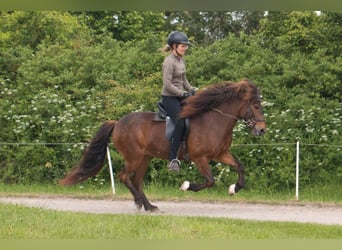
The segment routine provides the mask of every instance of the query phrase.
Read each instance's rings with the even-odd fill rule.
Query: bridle
[[[246,117],[244,118],[244,122],[248,127],[252,129],[257,124],[255,123],[261,122],[265,122],[265,120],[263,119],[256,119],[255,114],[252,112],[250,98],[248,101],[248,106],[246,114]],[[257,98],[259,98],[259,95],[257,95]]]
[[[253,129],[257,122],[265,122],[265,120],[263,119],[256,119],[255,115],[252,111],[251,106],[251,99],[252,99],[256,96],[259,100],[260,99],[259,90],[258,93],[254,96],[247,101],[248,105],[248,106],[245,119],[244,117],[243,120],[243,122],[251,129]],[[214,108],[212,108],[212,110],[226,117],[228,117],[236,120],[236,121],[240,120],[239,118],[230,114],[224,112],[218,109]]]

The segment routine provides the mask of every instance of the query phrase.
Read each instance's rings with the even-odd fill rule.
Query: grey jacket
[[[189,83],[186,77],[186,70],[185,63],[183,58],[170,53],[165,59],[163,63],[162,68],[163,82],[162,95],[167,96],[183,96],[184,91],[191,91],[192,87]]]

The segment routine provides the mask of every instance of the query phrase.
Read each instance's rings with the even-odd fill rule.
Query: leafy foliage
[[[271,12],[267,14],[258,12],[240,12],[230,13],[200,12],[47,12],[0,12],[0,126],[0,179],[7,183],[57,182],[70,168],[78,162],[87,143],[103,121],[122,117],[130,112],[155,110],[160,94],[162,81],[161,65],[164,55],[157,50],[164,45],[168,31],[178,28],[188,31],[193,43],[186,57],[188,76],[193,85],[201,88],[224,80],[237,81],[243,78],[249,78],[261,88],[264,112],[268,127],[266,136],[253,139],[244,124],[238,124],[234,131],[233,154],[245,164],[248,187],[272,191],[294,187],[295,141],[301,141],[301,182],[309,185],[334,179],[340,182],[342,177],[341,129],[342,109],[341,97],[342,89],[340,27],[341,13],[324,12],[319,16],[311,12]],[[179,175],[169,174],[163,160],[153,159],[145,180],[150,183],[157,182],[166,185],[178,185],[186,178],[192,180],[203,180],[193,164],[185,165]],[[212,169],[218,187],[225,187],[236,180],[236,173],[223,165],[212,162]],[[113,164],[118,172],[123,165],[122,158],[112,149]],[[99,173],[100,180],[109,178],[107,169]],[[219,26],[228,20],[228,26]]]

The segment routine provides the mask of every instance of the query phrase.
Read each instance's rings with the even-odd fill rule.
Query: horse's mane
[[[256,91],[256,87],[248,79],[244,79],[237,83],[233,82],[223,82],[211,85],[206,88],[202,90],[197,92],[196,95],[190,97],[185,100],[185,104],[180,114],[180,118],[191,117],[201,114],[210,110],[218,106],[224,102],[229,102],[234,100],[243,98],[248,91],[247,90],[251,88]]]

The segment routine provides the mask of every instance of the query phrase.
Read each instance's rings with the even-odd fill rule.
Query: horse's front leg
[[[228,192],[230,195],[234,195],[236,193],[245,186],[244,171],[244,165],[239,161],[233,157],[231,153],[227,152],[225,152],[215,159],[214,160],[224,164],[229,165],[234,168],[237,172],[238,174],[238,179],[237,183],[230,185]]]
[[[200,172],[204,177],[206,181],[203,183],[198,184],[189,182],[190,181],[184,181],[181,187],[180,186],[180,190],[185,191],[190,190],[196,192],[197,192],[205,188],[212,187],[214,184],[214,178],[211,171],[208,160],[204,159],[200,159],[202,160],[194,161]]]

